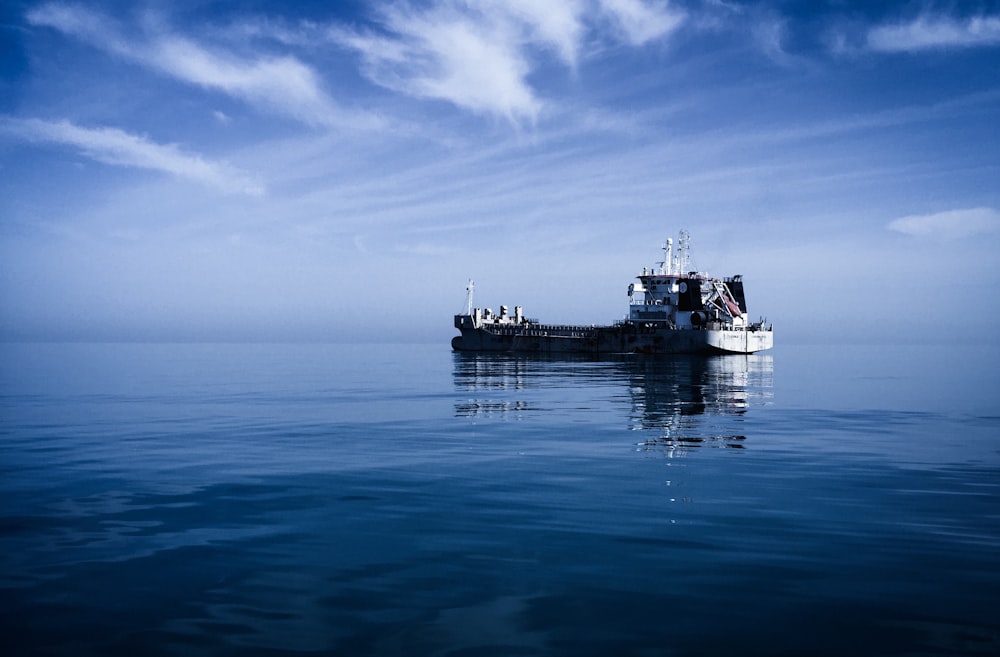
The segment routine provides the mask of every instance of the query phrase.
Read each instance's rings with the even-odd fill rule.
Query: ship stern
[[[773,348],[773,332],[769,330],[708,330],[705,341],[712,350],[725,353],[735,353],[750,354]]]

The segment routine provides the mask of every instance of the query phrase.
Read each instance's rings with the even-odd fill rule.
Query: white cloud
[[[65,33],[73,35],[82,40],[119,55],[131,55],[132,48],[121,35],[111,19],[75,6],[56,3],[52,3],[35,8],[27,13],[27,21],[34,25],[51,27]]]
[[[516,124],[523,121],[534,122],[545,105],[528,81],[544,51],[553,51],[561,62],[575,69],[588,29],[606,28],[609,16],[627,42],[636,47],[671,34],[681,23],[685,16],[664,3],[653,4],[638,0],[569,0],[538,2],[534,0],[483,0],[477,3],[445,0],[419,10],[406,3],[391,3],[378,14],[385,34],[353,32],[332,28],[330,38],[362,54],[365,74],[378,85],[416,97],[443,100],[476,113],[502,117]]]
[[[671,9],[668,2],[658,2],[648,3],[641,0],[600,0],[601,7],[614,18],[628,40],[632,45],[639,46],[669,35],[681,26],[686,16],[681,12]]]
[[[275,114],[287,116],[311,125],[363,127],[378,127],[379,121],[371,118],[351,115],[341,109],[323,90],[318,75],[309,67],[292,56],[246,58],[200,45],[188,38],[171,34],[161,26],[152,34],[126,38],[123,29],[112,19],[79,6],[48,3],[28,13],[28,21],[35,25],[51,27],[108,52],[161,72],[184,82],[219,91]]]
[[[956,239],[991,233],[1000,231],[1000,212],[991,208],[982,207],[967,209],[959,209],[924,215],[912,215],[899,218],[890,222],[887,227],[891,230],[918,237],[929,236],[945,239]]]
[[[535,120],[542,105],[525,81],[531,66],[519,46],[520,37],[513,25],[505,21],[488,22],[451,7],[441,7],[420,13],[393,7],[384,11],[385,27],[393,33],[392,37],[332,32],[333,38],[358,51],[365,60],[365,72],[376,84],[417,97],[444,100],[477,113],[499,115],[515,123],[523,119]]]
[[[1000,45],[1000,16],[987,16],[975,17],[962,21],[950,17],[923,15],[907,23],[879,26],[871,29],[867,36],[867,44],[872,50],[888,52],[903,52],[933,49]]]
[[[581,39],[584,33],[582,18],[585,6],[582,0],[569,0],[542,2],[535,0],[489,0],[483,5],[493,15],[507,15],[523,22],[529,32],[530,37],[555,48],[562,60],[573,67],[576,63]]]
[[[25,119],[0,117],[0,131],[28,141],[40,141],[74,146],[91,159],[107,164],[153,170],[192,180],[229,192],[257,195],[263,194],[263,186],[247,174],[226,164],[206,160],[198,155],[185,152],[173,144],[158,144],[144,137],[113,128],[84,128],[67,121],[47,121],[33,118]]]
[[[381,87],[416,98],[443,100],[473,113],[504,118],[512,123],[535,122],[546,104],[528,80],[546,53],[575,70],[588,37],[617,39],[638,47],[671,35],[687,17],[664,0],[515,0],[436,0],[419,6],[401,0],[378,5],[375,17],[384,33],[331,27],[328,33],[335,41],[361,54],[364,74]],[[28,12],[27,19],[34,25],[54,28],[100,49],[182,81],[234,97],[273,114],[289,117],[310,125],[378,129],[384,122],[374,115],[344,110],[324,90],[320,73],[293,56],[247,56],[176,33],[154,14],[146,14],[139,30],[78,4],[48,3]],[[236,25],[244,41],[264,36],[285,47],[316,43],[317,25],[306,22],[291,30],[282,23],[256,21]]]
[[[770,60],[781,65],[787,65],[793,62],[794,58],[787,53],[784,48],[784,42],[787,36],[787,26],[784,20],[778,19],[764,19],[752,25],[751,31],[759,47]]]
[[[293,57],[260,58],[254,61],[246,61],[230,55],[210,51],[187,39],[179,37],[158,38],[150,43],[147,51],[137,55],[137,59],[178,79],[207,88],[218,90],[278,114],[286,115],[312,125],[335,125],[343,122],[340,111],[322,89],[314,71]]]
[[[438,258],[452,255],[460,251],[457,247],[427,242],[416,242],[414,243],[397,243],[391,248],[392,252],[397,254],[425,258]]]

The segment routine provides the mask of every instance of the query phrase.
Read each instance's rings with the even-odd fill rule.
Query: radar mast
[[[474,281],[470,278],[467,287],[466,312],[467,316],[472,314],[473,295],[474,291]]]
[[[675,271],[679,274],[684,274],[689,271],[690,263],[689,249],[690,247],[690,234],[684,229],[679,232]]]
[[[672,252],[673,242],[672,238],[667,238],[663,246],[664,256],[664,260],[657,264],[661,265],[659,273],[662,275],[672,275],[673,273]]]

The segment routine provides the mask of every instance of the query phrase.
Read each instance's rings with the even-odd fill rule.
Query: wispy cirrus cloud
[[[114,19],[81,6],[55,3],[40,6],[27,14],[28,21],[33,25],[53,28],[112,54],[160,72],[181,81],[221,92],[270,113],[285,116],[312,125],[363,127],[378,127],[378,119],[345,111],[324,91],[319,77],[313,69],[292,56],[280,56],[245,58],[224,50],[208,48],[189,38],[172,33],[164,26],[158,26],[136,33],[126,30]]]
[[[992,233],[1000,232],[1000,211],[987,207],[959,209],[930,214],[905,216],[891,221],[887,226],[890,230],[918,237],[930,236],[945,239],[957,239]]]
[[[671,36],[688,16],[665,0],[483,0],[474,4],[457,0],[438,0],[418,6],[404,1],[386,3],[374,10],[375,29],[354,29],[334,25],[326,32],[333,40],[361,55],[363,73],[378,86],[415,98],[441,100],[476,114],[501,117],[515,124],[535,121],[547,104],[528,79],[547,56],[575,70],[585,44],[611,40],[637,47]],[[345,110],[323,88],[322,75],[293,55],[248,56],[177,33],[164,21],[149,13],[132,25],[78,4],[48,2],[26,13],[31,25],[52,28],[104,51],[186,83],[223,93],[265,111],[312,125],[377,129],[385,124],[376,114]],[[247,37],[265,37],[288,48],[317,45],[317,23],[303,23],[291,28],[281,22],[248,20],[237,25]]]
[[[1000,16],[983,16],[973,17],[962,20],[947,16],[924,14],[908,22],[874,27],[867,32],[867,45],[869,49],[884,52],[908,52],[950,48],[964,48],[1000,45]]]
[[[228,54],[213,52],[185,38],[173,36],[155,40],[141,60],[178,79],[211,89],[215,89],[276,114],[285,115],[311,125],[339,125],[356,122],[337,107],[322,89],[317,75],[313,70],[293,57],[260,58],[253,61],[246,61]]]
[[[383,32],[330,29],[330,38],[362,55],[364,73],[376,84],[414,97],[443,100],[475,113],[502,117],[515,124],[525,121],[534,122],[546,104],[528,81],[545,52],[554,52],[560,62],[575,69],[588,31],[610,30],[634,47],[670,35],[683,21],[684,15],[664,2],[652,3],[642,0],[569,0],[542,3],[531,0],[487,0],[475,4],[446,0],[430,6],[415,8],[407,3],[394,3],[382,8],[377,18]]]
[[[13,137],[32,142],[46,142],[75,147],[88,158],[107,164],[152,170],[191,180],[231,193],[261,195],[264,191],[263,185],[247,173],[224,163],[210,161],[196,154],[186,152],[176,145],[155,143],[143,136],[126,132],[117,128],[85,128],[66,121],[49,121],[33,118],[0,117],[0,131]]]
[[[672,8],[667,1],[650,3],[642,0],[599,0],[603,10],[612,16],[629,43],[635,46],[641,46],[651,41],[665,37],[677,30],[685,20],[685,15],[682,11]]]
[[[579,53],[581,39],[585,32],[583,16],[586,6],[583,0],[564,0],[560,2],[539,2],[535,0],[487,0],[482,6],[488,15],[496,17],[506,16],[520,22],[525,30],[527,39],[536,41],[555,50],[561,60],[571,66],[575,66]]]
[[[543,104],[525,80],[532,67],[521,47],[516,25],[508,21],[484,22],[453,5],[418,12],[409,8],[390,7],[383,10],[382,20],[388,36],[332,30],[331,35],[335,40],[359,53],[363,60],[363,71],[374,83],[389,89],[419,98],[443,100],[476,113],[501,116],[515,123],[524,120],[535,121]]]

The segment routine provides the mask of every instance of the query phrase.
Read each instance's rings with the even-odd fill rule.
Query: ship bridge
[[[667,239],[663,247],[664,259],[653,268],[643,268],[637,282],[627,288],[630,299],[628,320],[634,323],[664,323],[673,328],[724,327],[734,328],[747,326],[746,306],[741,277],[737,275],[724,280],[714,279],[691,268],[689,253],[689,233],[681,231],[675,253],[672,239]]]

